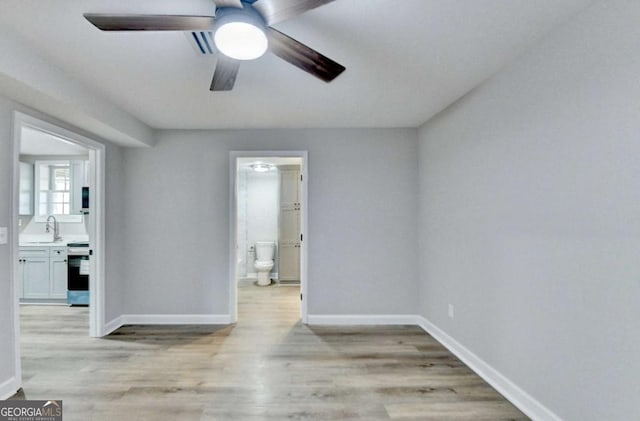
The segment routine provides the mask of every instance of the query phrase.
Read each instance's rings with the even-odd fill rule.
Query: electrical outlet
[[[448,304],[448,314],[449,318],[454,318],[454,306],[452,304]]]
[[[6,227],[0,227],[0,244],[7,244],[8,242],[8,228]]]

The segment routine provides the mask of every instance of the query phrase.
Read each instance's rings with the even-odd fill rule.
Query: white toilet
[[[275,242],[260,242],[256,242],[256,260],[254,264],[257,271],[257,285],[262,286],[266,286],[271,284],[271,280],[269,276],[274,264],[274,260],[273,262]]]

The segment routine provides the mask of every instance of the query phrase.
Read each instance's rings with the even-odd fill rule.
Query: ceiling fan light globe
[[[264,31],[257,26],[250,23],[242,22],[227,22],[218,27],[214,35],[214,41],[216,46],[220,52],[229,57],[238,60],[252,60],[260,57],[268,50],[268,40]]]
[[[275,169],[275,166],[270,164],[262,163],[254,163],[249,166],[253,171],[258,172],[267,172],[272,170]]]

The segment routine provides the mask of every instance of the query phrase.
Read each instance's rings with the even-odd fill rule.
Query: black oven
[[[89,305],[89,262],[90,252],[88,243],[69,243],[67,246],[67,303],[71,305]]]

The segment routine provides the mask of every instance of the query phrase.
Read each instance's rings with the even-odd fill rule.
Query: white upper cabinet
[[[77,215],[82,213],[82,187],[88,186],[88,167],[89,161],[83,160],[76,160],[74,161],[70,161],[71,171],[71,214]]]
[[[34,211],[34,168],[32,164],[20,162],[19,169],[19,215],[33,215]]]

